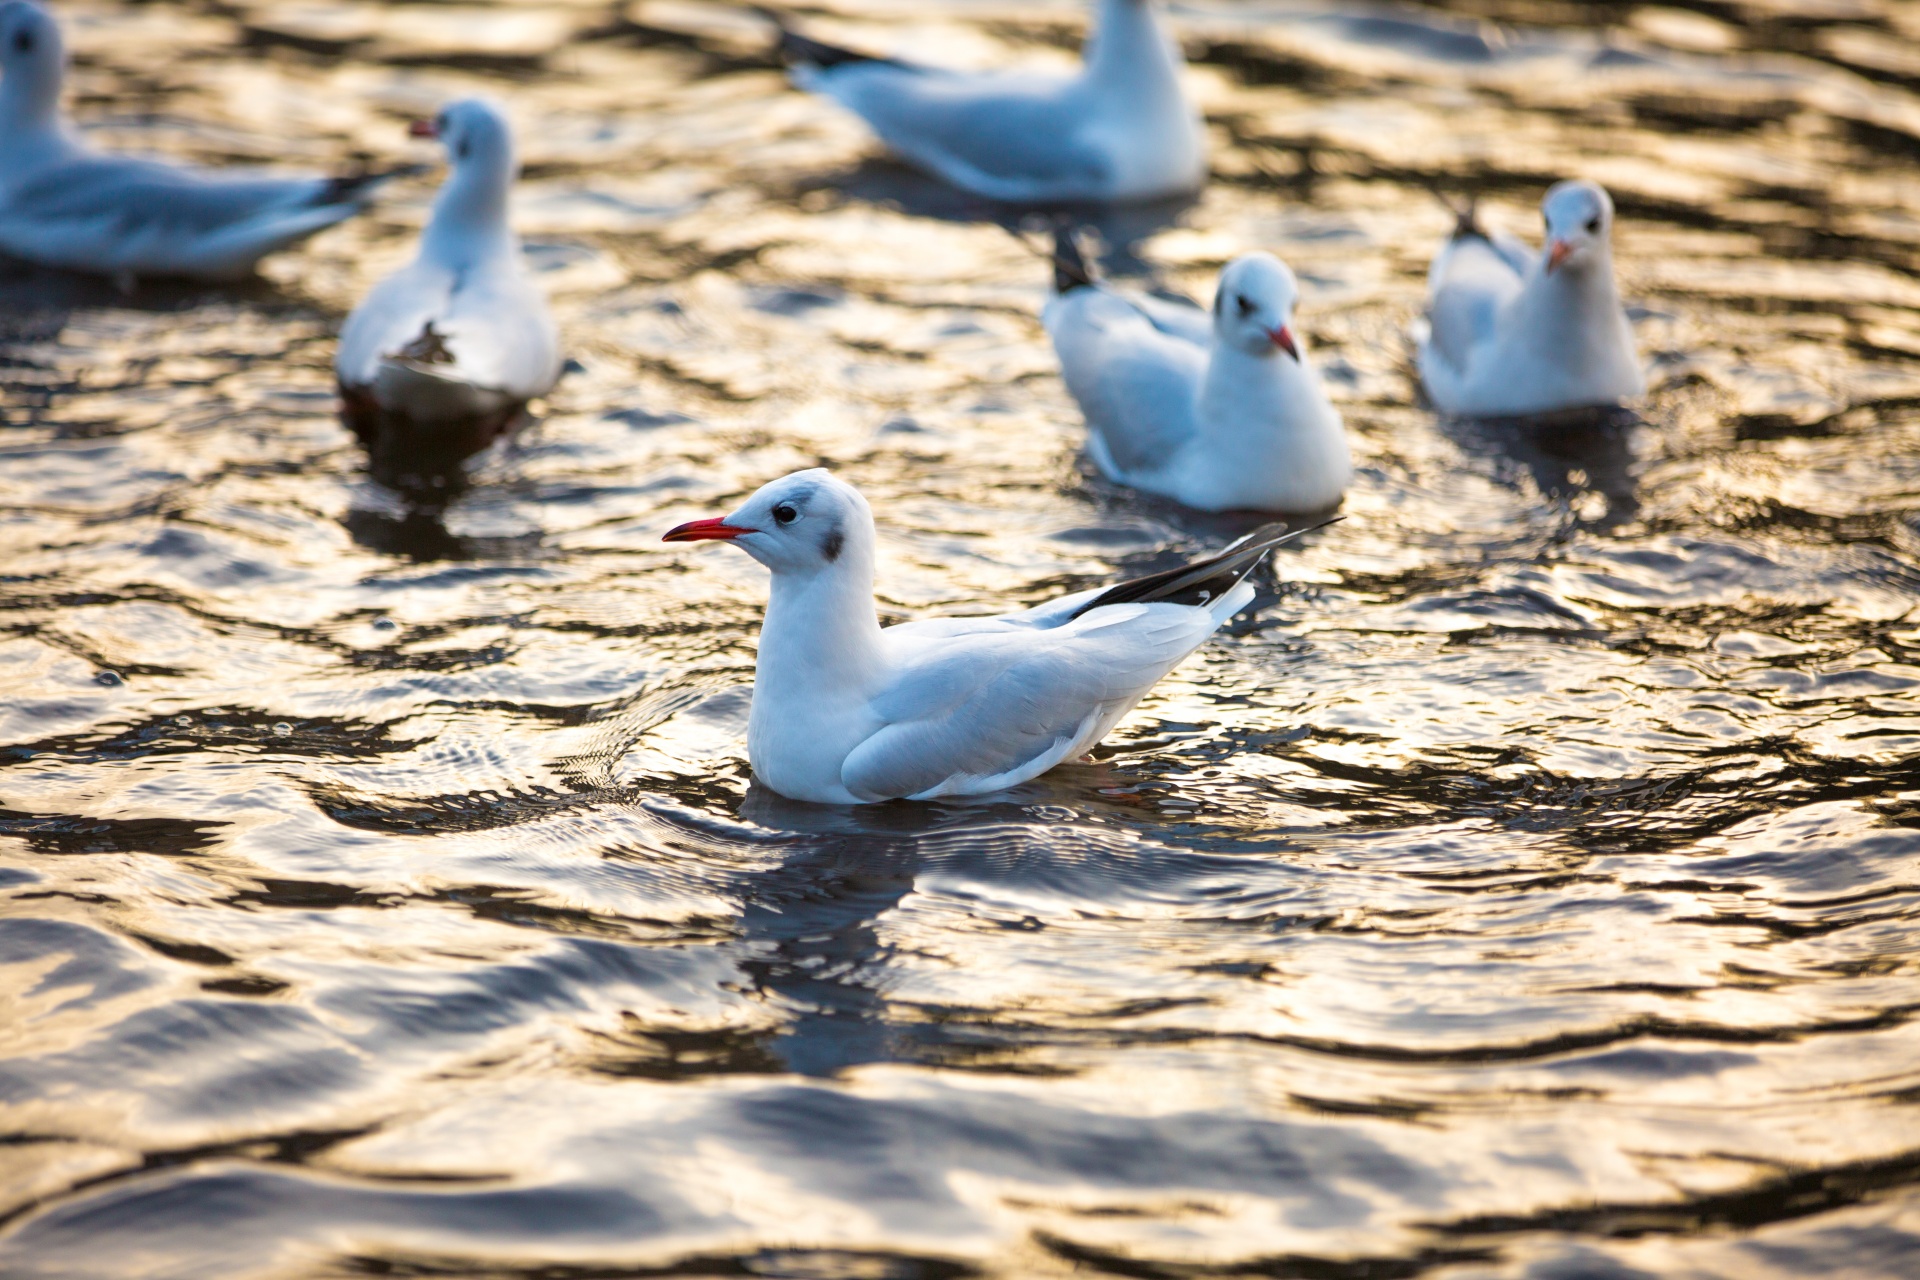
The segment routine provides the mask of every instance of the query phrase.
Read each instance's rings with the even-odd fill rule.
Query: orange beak
[[[703,519],[682,524],[672,529],[663,536],[663,542],[687,542],[703,540],[731,540],[745,534],[759,532],[754,529],[729,525],[720,519]]]
[[[439,137],[437,124],[431,120],[417,120],[410,122],[408,128],[409,137],[431,139]]]
[[[1301,358],[1297,346],[1289,328],[1284,325],[1270,332],[1271,340],[1276,347],[1284,351],[1298,362]]]
[[[1572,245],[1563,240],[1553,240],[1549,246],[1549,250],[1546,271],[1551,273],[1561,266],[1573,250]]]

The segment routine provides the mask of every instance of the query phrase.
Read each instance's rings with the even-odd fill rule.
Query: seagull
[[[1427,335],[1418,348],[1418,365],[1430,399],[1443,413],[1465,417],[1514,417],[1612,405],[1644,393],[1645,382],[1632,331],[1616,290],[1610,246],[1614,209],[1608,193],[1597,183],[1576,179],[1555,184],[1542,201],[1547,243],[1537,255],[1513,237],[1489,235],[1478,223],[1471,208],[1460,214],[1457,228],[1430,268]]]
[[[1123,295],[1095,281],[1069,228],[1056,230],[1054,295],[1042,313],[1066,382],[1090,428],[1088,452],[1107,478],[1208,511],[1245,508],[1292,513],[1326,510],[1339,502],[1352,474],[1342,419],[1330,402],[1291,322],[1298,289],[1293,273],[1273,255],[1258,251],[1236,258],[1221,272],[1211,315],[1194,305]]]
[[[111,276],[128,289],[143,275],[225,280],[245,277],[261,257],[297,242],[362,210],[390,171],[329,178],[240,177],[96,151],[74,135],[59,106],[67,59],[59,27],[46,11],[27,0],[8,0],[0,6],[0,233],[0,252],[26,261]]]
[[[348,424],[377,456],[390,444],[402,450],[431,441],[456,459],[480,450],[521,419],[526,403],[552,389],[563,368],[558,336],[543,294],[523,266],[519,242],[507,223],[508,193],[517,171],[509,127],[497,107],[479,98],[451,103],[435,119],[411,125],[413,135],[439,139],[448,151],[452,170],[436,199],[415,260],[375,286],[343,325],[335,364]]]
[[[1092,748],[1152,686],[1254,597],[1244,579],[1273,547],[1300,535],[1267,525],[1214,557],[1111,587],[1084,591],[1008,616],[918,620],[881,629],[874,605],[875,530],[871,511],[858,490],[817,467],[770,481],[728,516],[678,525],[664,541],[730,540],[772,571],[770,598],[759,643],[747,747],[755,778],[789,799],[841,805],[981,794],[1020,784]]]
[[[1098,0],[1097,30],[1078,75],[1031,72],[973,73],[929,67],[853,51],[797,34],[778,13],[761,10],[781,28],[780,50],[798,86],[834,100],[862,117],[889,147],[910,163],[958,187],[998,201],[1020,203],[1143,201],[1197,192],[1207,175],[1202,119],[1181,86],[1182,54],[1155,21],[1151,0]]]

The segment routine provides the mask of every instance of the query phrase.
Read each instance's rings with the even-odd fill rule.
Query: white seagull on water
[[[261,257],[299,241],[360,211],[387,173],[330,178],[241,177],[99,152],[78,139],[62,115],[60,101],[67,59],[59,27],[47,12],[27,0],[0,3],[0,242],[0,252],[41,265],[105,274],[128,284],[144,274],[221,280],[245,277]]]
[[[1488,235],[1468,208],[1429,272],[1428,334],[1418,350],[1418,365],[1430,399],[1443,413],[1467,417],[1511,417],[1613,405],[1644,393],[1645,379],[1615,282],[1610,245],[1614,209],[1606,190],[1591,181],[1564,181],[1549,190],[1542,203],[1547,242],[1537,255],[1513,237]]]
[[[1205,510],[1251,509],[1295,513],[1325,510],[1339,502],[1353,471],[1342,419],[1329,400],[1292,321],[1299,288],[1291,271],[1269,253],[1251,253],[1232,260],[1220,275],[1211,315],[1195,306],[1121,294],[1095,282],[1069,229],[1061,228],[1055,244],[1055,293],[1042,313],[1066,382],[1088,423],[1088,453],[1107,478]]]
[[[781,49],[800,87],[835,100],[863,118],[888,146],[908,162],[960,188],[1009,203],[1128,202],[1175,196],[1199,190],[1207,172],[1202,120],[1180,83],[1183,55],[1155,20],[1151,0],[1098,0],[1099,18],[1079,74],[1028,72],[973,73],[923,66],[841,48],[792,32],[778,13],[761,10],[781,27]]]
[[[770,596],[758,649],[748,735],[751,766],[758,781],[790,799],[838,805],[981,794],[1017,785],[1089,750],[1159,680],[1253,598],[1254,588],[1243,580],[1273,547],[1296,536],[1267,525],[1215,557],[1112,587],[1079,592],[1014,615],[912,621],[882,629],[873,598],[875,535],[871,510],[857,490],[820,468],[770,481],[727,517],[682,523],[664,541],[730,540],[772,571]]]
[[[518,420],[527,402],[551,390],[563,369],[558,335],[543,293],[523,265],[520,243],[507,222],[508,195],[517,170],[509,127],[497,108],[480,98],[451,103],[431,122],[416,122],[414,135],[439,138],[448,151],[452,170],[434,205],[415,260],[378,284],[351,314],[341,332],[335,365],[348,423],[377,454],[388,431],[393,446],[403,449],[432,433],[455,454],[476,452]]]

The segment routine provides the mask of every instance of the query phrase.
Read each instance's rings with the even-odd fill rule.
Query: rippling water
[[[1215,545],[1236,528],[1111,489],[1076,460],[1081,431],[1037,322],[1047,272],[983,207],[881,160],[852,122],[783,86],[752,19],[691,0],[488,9],[239,3],[69,5],[80,116],[117,145],[232,163],[420,159],[401,122],[476,88],[512,104],[529,165],[516,209],[578,362],[536,429],[486,462],[443,515],[413,512],[370,480],[332,409],[331,334],[360,291],[407,253],[432,177],[231,288],[109,285],[14,268],[0,280],[5,390],[0,466],[0,1271],[11,1277],[667,1276],[1884,1277],[1920,1275],[1920,525],[1920,19],[1881,0],[1755,0],[1667,9],[1494,0],[1440,10],[1214,2],[1177,8],[1215,141],[1215,181],[1197,203],[1106,220],[1115,271],[1202,297],[1227,257],[1265,245],[1301,271],[1309,332],[1353,431],[1359,472],[1342,524],[1283,554],[1257,608],[1167,682],[1090,762],[981,802],[815,810],[752,788],[742,738],[764,577],[745,557],[656,539],[796,466],[831,464],[875,499],[888,616],[1003,608]],[[1447,216],[1427,188],[1480,192],[1490,222],[1532,233],[1544,184],[1576,172],[1608,182],[1621,208],[1617,253],[1655,385],[1642,418],[1546,434],[1442,424],[1415,402],[1405,334]],[[1068,57],[1079,6],[832,2],[817,30],[947,61]]]

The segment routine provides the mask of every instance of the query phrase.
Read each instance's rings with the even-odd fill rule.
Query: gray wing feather
[[[1087,289],[1062,297],[1050,308],[1046,323],[1059,355],[1065,382],[1114,465],[1128,474],[1161,468],[1194,433],[1197,390],[1206,370],[1207,350],[1189,339],[1166,332],[1134,302],[1104,289]]]
[[[940,172],[955,163],[989,179],[1084,187],[1107,181],[1111,165],[1104,151],[1088,142],[1073,129],[1083,115],[1068,99],[1075,82],[1066,78],[1016,74],[975,75],[868,61],[813,73],[812,84],[864,117],[886,143],[905,156]]]
[[[1526,263],[1524,256],[1517,267],[1507,251],[1485,238],[1465,236],[1450,243],[1435,264],[1432,274],[1432,293],[1428,310],[1432,347],[1450,366],[1463,371],[1473,348],[1492,334],[1499,312],[1506,302],[1520,291]]]
[[[970,635],[928,645],[922,657],[905,665],[894,685],[875,700],[875,710],[889,723],[848,755],[841,779],[856,795],[875,797],[921,796],[971,790],[970,784],[990,780],[1017,781],[1032,766],[1046,767],[1091,731],[1103,731],[1216,628],[1206,610],[1174,605],[1131,605],[1108,609],[1061,627],[1042,630],[1015,624],[998,635]]]
[[[127,227],[167,226],[198,236],[257,217],[318,203],[332,184],[326,179],[214,178],[151,161],[103,156],[59,166],[15,191],[8,203],[12,212],[46,220],[114,219]]]

